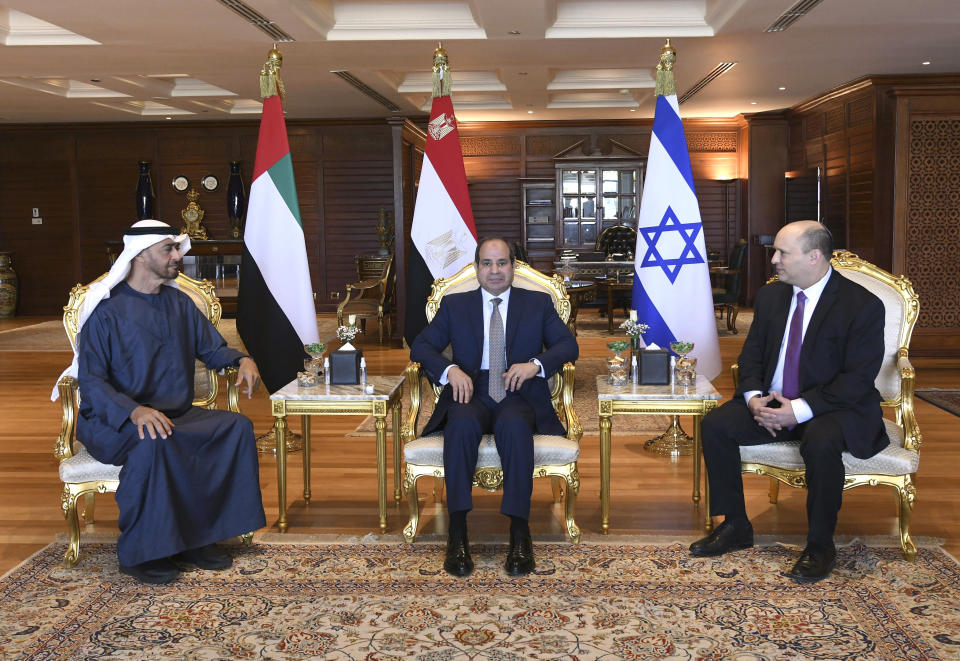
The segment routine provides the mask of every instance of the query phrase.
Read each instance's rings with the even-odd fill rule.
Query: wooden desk
[[[608,323],[608,332],[612,334],[614,331],[614,321],[615,299],[618,292],[632,292],[633,283],[632,279],[626,282],[621,282],[614,280],[607,280],[605,284],[606,295],[607,299],[606,304]]]
[[[607,375],[598,375],[596,379],[598,396],[600,440],[601,476],[601,534],[609,534],[612,415],[617,414],[639,415],[644,414],[692,415],[694,419],[693,501],[698,504],[700,499],[700,474],[702,450],[701,441],[701,422],[704,415],[718,406],[721,395],[709,380],[698,374],[695,387],[677,387],[670,385],[640,385],[629,383],[624,386],[609,386]],[[709,487],[704,490],[705,530],[709,533],[712,529],[709,505]]]
[[[304,501],[310,502],[310,415],[373,415],[375,419],[378,484],[378,509],[380,531],[387,532],[386,506],[386,416],[389,409],[393,415],[394,466],[394,497],[397,503],[402,498],[398,478],[400,471],[400,438],[401,388],[404,376],[372,376],[368,382],[374,386],[374,394],[362,393],[360,385],[321,385],[314,388],[299,388],[295,379],[270,396],[274,418],[279,498],[279,511],[278,530],[286,532],[288,525],[286,515],[286,417],[289,413],[302,415],[303,443]]]

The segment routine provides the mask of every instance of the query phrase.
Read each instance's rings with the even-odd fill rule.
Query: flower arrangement
[[[682,357],[689,353],[694,347],[693,343],[681,341],[677,341],[670,344],[670,348],[676,353]]]
[[[624,329],[626,335],[635,341],[640,339],[643,334],[650,328],[648,324],[640,323],[633,319],[628,319],[620,324],[619,328]]]
[[[351,342],[355,339],[359,332],[357,325],[343,325],[338,327],[336,333],[339,340],[343,342]]]
[[[607,344],[608,348],[615,353],[619,353],[625,351],[630,345],[629,341],[619,340],[618,341],[614,341]]]

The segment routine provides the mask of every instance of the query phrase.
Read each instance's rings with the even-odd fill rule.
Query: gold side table
[[[694,416],[693,502],[699,504],[700,497],[700,473],[702,452],[701,441],[701,425],[702,417],[717,406],[721,396],[708,379],[698,375],[695,386],[687,387],[668,385],[641,385],[629,383],[624,386],[611,386],[606,375],[597,375],[600,436],[601,479],[601,534],[609,534],[612,415],[617,414],[639,415],[646,414],[688,415]],[[709,489],[704,489],[704,504],[706,512],[704,528],[709,532],[713,527],[709,511]]]
[[[378,509],[380,530],[385,533],[387,528],[386,506],[386,418],[388,410],[392,412],[394,452],[394,500],[400,502],[401,492],[398,480],[400,473],[400,440],[401,388],[404,376],[371,376],[367,383],[374,386],[374,394],[364,394],[360,385],[322,385],[311,388],[299,388],[294,380],[270,396],[274,418],[279,498],[279,514],[278,527],[281,532],[286,532],[288,525],[286,515],[286,415],[298,414],[302,416],[303,443],[304,499],[308,504],[311,496],[310,479],[310,415],[371,415],[375,418],[378,485]]]

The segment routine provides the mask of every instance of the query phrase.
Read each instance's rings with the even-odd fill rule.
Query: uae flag
[[[474,260],[477,238],[457,128],[449,91],[450,81],[446,63],[446,53],[439,49],[435,54],[434,73],[434,95],[411,231],[412,244],[408,264],[408,285],[404,337],[409,346],[426,325],[425,306],[434,279],[452,276]]]
[[[237,329],[246,348],[256,361],[266,388],[272,393],[294,379],[303,368],[304,345],[319,341],[305,242],[281,100],[279,96],[264,98],[253,179],[249,195],[238,298]]]

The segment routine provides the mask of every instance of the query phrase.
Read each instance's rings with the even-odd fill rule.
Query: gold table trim
[[[399,481],[400,469],[400,430],[402,377],[397,377],[398,382],[387,400],[365,400],[363,393],[358,393],[356,400],[346,399],[340,394],[337,399],[323,400],[289,399],[278,398],[271,400],[276,442],[279,508],[278,528],[281,533],[286,532],[289,526],[286,515],[286,452],[287,415],[301,415],[303,442],[304,500],[308,505],[311,497],[310,474],[310,415],[372,415],[375,419],[378,484],[378,510],[380,532],[387,532],[386,501],[386,417],[388,411],[392,411],[394,456],[394,499],[398,504],[402,498]]]
[[[705,398],[680,400],[674,399],[650,399],[648,395],[643,399],[601,399],[598,393],[598,404],[600,436],[601,482],[601,534],[609,534],[610,512],[610,471],[612,428],[612,416],[616,414],[635,415],[689,415],[693,417],[694,458],[693,471],[693,501],[699,508],[700,494],[700,482],[702,451],[701,440],[701,424],[703,416],[718,406],[718,400]],[[705,512],[704,529],[709,533],[712,529],[709,504],[709,488],[704,488],[704,502]]]

